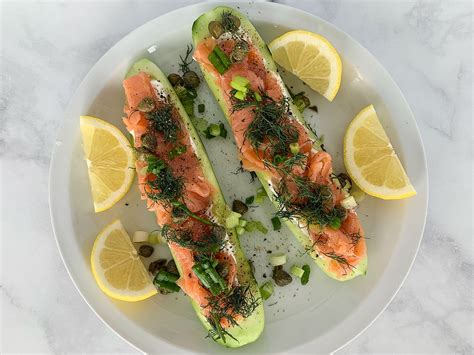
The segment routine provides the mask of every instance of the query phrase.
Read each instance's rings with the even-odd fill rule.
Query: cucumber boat
[[[213,340],[227,347],[239,347],[257,340],[264,327],[264,312],[259,289],[247,260],[240,246],[238,236],[233,229],[226,228],[226,220],[231,212],[227,206],[202,143],[187,114],[167,78],[155,64],[147,59],[140,59],[130,68],[123,83],[126,98],[124,123],[133,137],[134,147],[137,152],[136,168],[141,196],[147,203],[148,209],[156,214],[158,224],[162,227],[162,236],[168,243],[180,275],[178,280],[165,274],[155,280],[160,287],[173,291],[179,286],[190,298],[195,311]]]
[[[276,215],[284,220],[286,224],[318,266],[329,276],[340,281],[345,281],[366,273],[367,257],[363,228],[355,211],[356,201],[348,194],[349,181],[333,173],[331,156],[323,149],[316,134],[306,122],[294,104],[279,74],[267,46],[254,27],[244,15],[230,7],[219,6],[199,17],[193,24],[192,32],[195,51],[194,58],[199,64],[209,87],[214,95],[230,124],[239,150],[239,156],[245,169],[256,173],[261,183],[277,210]]]

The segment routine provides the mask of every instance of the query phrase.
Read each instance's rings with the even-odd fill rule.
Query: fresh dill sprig
[[[265,152],[269,152],[270,156],[281,155],[287,155],[289,152],[289,145],[298,141],[299,134],[297,129],[292,125],[287,122],[289,108],[288,99],[284,98],[279,101],[273,100],[264,93],[262,93],[262,101],[258,102],[255,100],[249,100],[241,102],[235,102],[233,105],[233,110],[238,111],[248,107],[253,107],[254,117],[252,121],[247,128],[244,134],[245,139],[248,140],[256,152],[263,146]]]
[[[169,205],[181,198],[183,192],[184,184],[182,177],[178,177],[173,174],[171,170],[168,166],[165,165],[157,171],[156,178],[153,180],[148,180],[146,183],[150,190],[147,193],[147,197],[154,202],[163,202]],[[154,167],[150,168],[155,171]]]
[[[229,289],[226,293],[214,296],[208,298],[209,303],[205,307],[209,307],[210,311],[208,317],[208,321],[212,328],[209,332],[209,336],[214,340],[221,339],[225,344],[226,340],[225,337],[229,336],[235,340],[237,340],[222,327],[221,323],[221,319],[226,319],[231,326],[239,326],[236,317],[239,316],[246,318],[252,315],[261,302],[261,299],[256,297],[252,292],[249,285],[239,285]]]
[[[306,226],[317,224],[321,226],[329,226],[334,229],[338,229],[346,213],[345,209],[334,205],[333,194],[329,186],[317,184],[304,177],[288,176],[281,179],[276,188],[276,200],[279,206],[276,216],[283,218],[290,219],[295,218],[305,222]],[[297,190],[291,192],[289,186],[292,184]]]
[[[192,56],[190,60],[189,58],[193,50],[193,46],[191,45],[187,45],[185,57],[183,58],[180,54],[179,58],[180,56],[181,63],[179,63],[180,71],[181,69],[182,74],[184,74],[190,71],[189,66],[193,61]]]
[[[169,225],[164,225],[162,229],[162,234],[167,242],[172,242],[182,247],[195,251],[207,253],[216,253],[221,250],[225,242],[223,233],[226,232],[221,230],[221,227],[215,227],[208,233],[196,240],[193,238],[193,234],[191,230],[183,230],[174,228]]]
[[[326,253],[322,252],[323,255],[336,261],[342,266],[345,273],[346,275],[348,270],[349,271],[355,269],[356,267],[348,262],[348,261],[344,256],[336,254],[337,253],[331,252]]]
[[[178,138],[181,128],[180,124],[173,116],[173,107],[169,104],[165,104],[164,106],[160,107],[153,111],[146,114],[147,119],[150,121],[151,126],[154,130],[158,132],[163,133],[164,139],[168,142],[175,142]]]

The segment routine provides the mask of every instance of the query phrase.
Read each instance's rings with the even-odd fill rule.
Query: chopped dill
[[[207,253],[216,253],[221,250],[225,242],[223,233],[226,233],[219,227],[214,228],[209,233],[201,237],[198,241],[193,238],[193,234],[191,230],[185,230],[175,229],[166,224],[162,229],[162,234],[167,242],[172,242],[182,247],[195,251]]]
[[[153,129],[158,132],[163,133],[164,139],[168,142],[175,142],[178,138],[179,132],[181,131],[181,127],[179,123],[173,116],[173,108],[171,104],[167,104],[161,107],[160,107],[153,111],[146,114],[147,119],[149,120]]]
[[[182,73],[184,74],[190,71],[189,66],[193,61],[192,56],[190,60],[189,58],[193,50],[193,46],[191,45],[187,45],[185,57],[184,58],[180,55],[181,64],[180,62],[179,65],[179,66]]]
[[[346,272],[356,268],[354,265],[350,264],[346,258],[333,252],[326,253],[322,252],[323,255],[336,261],[342,266],[345,273],[346,274],[348,273]]]
[[[154,202],[163,202],[170,205],[181,197],[183,192],[184,184],[182,177],[175,177],[170,168],[163,163],[163,166],[160,166],[159,171],[158,168],[151,168],[157,172],[155,180],[150,180],[146,182],[147,185],[151,191],[147,191],[147,197]]]
[[[285,155],[289,154],[289,145],[298,141],[299,134],[297,129],[292,125],[287,123],[289,108],[288,99],[284,98],[278,102],[274,100],[262,92],[262,96],[263,100],[259,102],[255,100],[239,102],[235,102],[233,106],[233,111],[238,111],[248,107],[253,107],[254,114],[254,118],[247,128],[244,134],[245,139],[249,141],[256,152],[259,148],[264,147],[264,151],[269,151],[270,156],[281,155]]]
[[[333,194],[329,186],[314,183],[305,177],[289,176],[281,179],[276,188],[276,200],[279,206],[276,216],[282,218],[290,219],[295,218],[304,221],[307,226],[316,224],[322,226],[329,226],[334,229],[338,229],[346,214],[345,209],[334,205],[333,198]],[[290,191],[289,186],[291,183],[296,189],[296,191]]]
[[[252,315],[261,302],[261,299],[256,297],[252,292],[249,285],[239,285],[229,289],[226,293],[216,296],[208,297],[209,304],[205,306],[210,308],[210,312],[208,317],[208,321],[212,328],[209,332],[208,336],[215,340],[221,339],[225,344],[226,340],[225,337],[229,336],[235,340],[237,340],[221,326],[221,319],[226,319],[231,326],[240,326],[236,320],[236,316],[240,315],[241,317],[246,318]]]

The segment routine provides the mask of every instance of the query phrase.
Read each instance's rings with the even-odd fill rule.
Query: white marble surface
[[[60,127],[64,108],[87,71],[116,41],[141,24],[167,11],[191,3],[182,1],[98,1],[69,3],[53,1],[47,3],[25,2],[1,2],[0,145],[1,169],[1,349],[1,353],[137,353],[134,349],[103,325],[81,298],[69,278],[58,254],[50,225],[47,190],[49,162],[56,131]],[[473,353],[473,298],[472,161],[472,6],[471,2],[437,1],[285,1],[328,20],[350,34],[372,52],[390,72],[403,91],[416,116],[427,152],[430,181],[430,205],[424,240],[413,268],[405,284],[390,306],[372,326],[339,353]]]

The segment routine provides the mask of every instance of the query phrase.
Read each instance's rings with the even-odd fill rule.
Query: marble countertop
[[[62,114],[75,89],[93,64],[117,41],[136,27],[161,14],[193,2],[187,1],[123,1],[1,3],[0,141],[1,171],[1,317],[1,352],[84,353],[137,353],[134,349],[105,326],[88,307],[71,282],[58,253],[51,228],[48,204],[48,169],[55,136],[62,122]],[[430,181],[430,204],[424,239],[410,275],[392,303],[375,323],[339,353],[473,353],[473,298],[472,161],[472,6],[470,2],[438,1],[308,1],[284,1],[319,16],[350,34],[377,57],[398,83],[415,114],[427,153]]]

